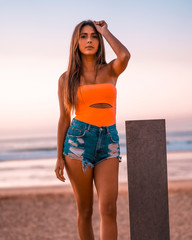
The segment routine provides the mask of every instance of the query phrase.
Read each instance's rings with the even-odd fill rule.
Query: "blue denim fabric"
[[[109,126],[105,126],[99,127],[73,118],[70,126],[67,131],[65,140],[64,144],[63,153],[64,155],[68,155],[69,157],[74,159],[81,160],[83,169],[85,171],[88,165],[92,167],[106,159],[111,158],[117,157],[121,163],[120,149],[118,132],[116,128],[116,124]]]

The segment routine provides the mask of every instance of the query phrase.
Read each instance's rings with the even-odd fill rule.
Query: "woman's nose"
[[[93,42],[92,41],[91,37],[88,37],[87,41],[89,42]]]

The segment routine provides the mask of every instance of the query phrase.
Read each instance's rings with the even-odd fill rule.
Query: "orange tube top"
[[[116,100],[117,90],[115,86],[111,83],[102,83],[100,84],[92,84],[79,86],[77,94],[77,105],[75,109],[75,119],[94,125],[101,127],[102,126],[108,126],[112,125],[116,123]],[[106,103],[112,106],[107,108],[90,107],[90,105],[94,104],[98,104],[96,103]]]

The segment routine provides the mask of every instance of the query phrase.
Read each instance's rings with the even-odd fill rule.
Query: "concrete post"
[[[138,121],[125,121],[126,129],[127,164],[128,170],[128,185],[129,195],[130,229],[131,240],[170,240],[169,225],[168,192],[167,171],[166,145],[165,120],[140,120]]]

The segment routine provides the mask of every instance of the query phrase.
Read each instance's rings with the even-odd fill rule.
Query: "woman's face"
[[[95,55],[97,53],[99,45],[99,39],[97,34],[93,28],[92,26],[86,25],[81,30],[78,44],[80,52],[85,55]]]

